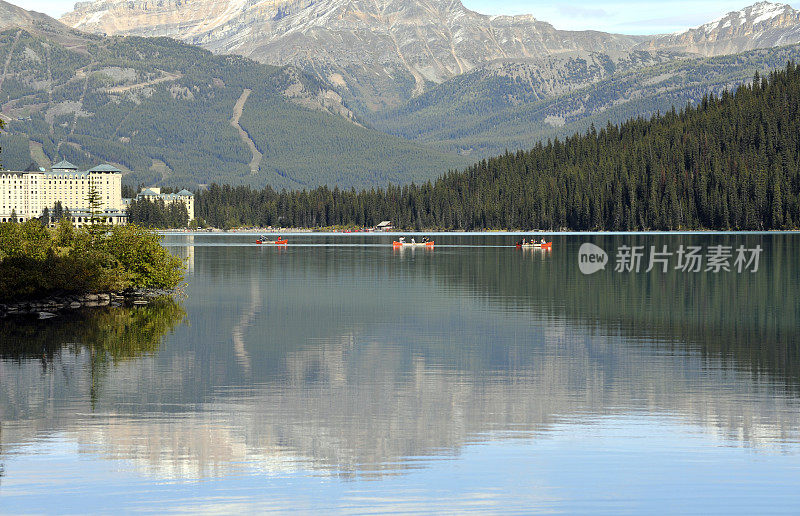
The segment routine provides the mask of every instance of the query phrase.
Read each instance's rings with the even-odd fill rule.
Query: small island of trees
[[[0,301],[39,298],[46,296],[74,293],[121,292],[133,289],[174,289],[182,282],[184,266],[182,260],[167,251],[161,244],[159,236],[153,232],[135,225],[110,226],[98,224],[76,229],[69,219],[63,218],[52,228],[35,219],[22,223],[0,223]]]

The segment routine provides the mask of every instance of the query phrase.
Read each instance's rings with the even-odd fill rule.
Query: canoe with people
[[[517,242],[516,245],[517,248],[550,249],[552,248],[552,241],[548,242],[543,238],[539,241],[532,239],[529,241],[526,239]]]
[[[289,242],[286,238],[282,239],[279,236],[277,240],[267,240],[267,236],[261,236],[256,240],[256,244],[264,244],[281,245],[285,245]]]
[[[429,239],[428,237],[423,237],[422,242],[417,242],[413,237],[410,242],[406,242],[405,237],[400,237],[398,240],[393,242],[393,248],[412,247],[425,247],[430,248],[434,246],[434,241]]]

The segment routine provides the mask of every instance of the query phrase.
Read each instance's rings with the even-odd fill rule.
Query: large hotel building
[[[52,216],[55,203],[60,202],[64,210],[69,210],[72,221],[76,226],[81,226],[90,222],[92,217],[88,200],[89,189],[93,185],[101,199],[100,213],[94,215],[105,223],[119,224],[127,222],[127,208],[133,199],[123,199],[121,195],[122,179],[122,171],[110,165],[100,165],[86,171],[78,171],[77,167],[66,161],[61,161],[48,172],[32,164],[26,171],[0,171],[0,222],[11,222],[13,217],[18,222],[41,217],[45,208],[49,209]],[[160,201],[166,204],[182,203],[186,206],[189,220],[194,219],[194,196],[189,190],[182,190],[174,194],[162,194],[160,188],[152,187],[144,190],[136,196],[136,200]]]
[[[48,171],[32,166],[24,171],[0,171],[0,222],[10,222],[13,214],[19,222],[40,217],[46,207],[51,213],[56,202],[60,202],[64,210],[69,210],[73,223],[78,226],[86,224],[91,217],[88,196],[92,184],[100,196],[101,203],[100,214],[95,216],[111,224],[125,223],[127,217],[121,195],[122,171],[110,165],[100,165],[87,171],[78,171],[77,167],[66,161],[61,161]]]

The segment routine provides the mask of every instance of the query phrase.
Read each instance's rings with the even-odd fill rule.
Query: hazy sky
[[[531,0],[462,0],[467,7],[485,14],[532,14],[538,19],[552,23],[556,28],[581,30],[588,29],[634,34],[648,34],[674,32],[698,25],[731,11],[741,9],[757,0],[665,0],[644,2],[636,0],[577,0],[573,1]],[[22,7],[46,13],[56,17],[72,9],[74,0],[9,0]],[[800,0],[793,5],[800,5]]]

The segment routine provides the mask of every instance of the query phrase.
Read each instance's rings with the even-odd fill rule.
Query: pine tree
[[[60,201],[58,201],[54,204],[52,216],[53,221],[57,222],[61,220],[64,216],[64,210],[62,205]]]
[[[102,215],[102,199],[100,194],[95,186],[93,181],[89,181],[89,190],[87,196],[87,204],[89,208],[90,216],[90,223],[94,225],[97,221],[101,213]]]

